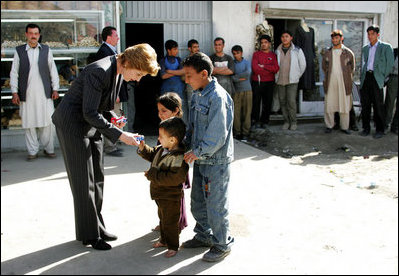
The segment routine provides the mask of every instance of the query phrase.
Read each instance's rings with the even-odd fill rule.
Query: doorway
[[[134,129],[140,133],[146,135],[158,135],[158,127],[159,121],[156,100],[159,95],[162,80],[161,80],[160,71],[157,76],[153,77],[149,75],[143,77],[138,83],[134,83],[134,89],[136,113],[135,116]],[[125,33],[126,35],[126,48],[141,43],[147,43],[156,50],[158,62],[164,56],[164,47],[163,43],[164,39],[164,29],[163,24],[130,23],[129,23],[126,23]]]

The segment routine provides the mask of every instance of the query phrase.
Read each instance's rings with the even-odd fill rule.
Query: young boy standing
[[[186,179],[189,168],[188,164],[184,160],[184,147],[182,143],[185,134],[186,128],[182,119],[177,117],[172,117],[161,122],[159,126],[159,139],[160,145],[152,148],[141,141],[138,150],[138,154],[146,160],[151,161],[151,168],[144,173],[147,179],[151,181],[150,188],[151,198],[156,201],[158,208],[158,213],[160,221],[160,237],[159,241],[153,244],[153,248],[168,247],[165,257],[173,257],[177,252],[179,245],[179,235],[180,231],[179,224],[181,201],[183,194],[183,189],[182,184]]]
[[[235,93],[233,95],[234,107],[234,118],[233,131],[235,138],[243,141],[248,140],[251,124],[252,98],[252,91],[250,82],[251,70],[251,63],[243,58],[243,48],[239,45],[235,45],[232,49],[232,53],[234,57],[235,69],[235,73],[232,77],[235,89]]]
[[[174,92],[178,94],[181,99],[183,99],[183,93],[185,86],[181,78],[184,73],[182,66],[182,62],[180,57],[178,57],[178,43],[173,40],[169,40],[165,42],[165,48],[167,52],[166,57],[160,60],[162,84],[160,94],[162,95],[168,92]],[[185,110],[186,103],[183,102],[183,110]]]
[[[192,190],[191,195],[191,211],[196,222],[194,230],[196,234],[193,239],[187,241],[182,244],[183,248],[212,247],[203,257],[204,261],[214,262],[224,259],[231,251],[230,247],[234,240],[229,234],[228,207],[228,200],[227,196],[230,179],[230,164],[233,160],[234,148],[232,131],[233,123],[233,101],[228,93],[218,82],[215,77],[211,77],[213,69],[212,62],[208,56],[200,52],[192,55],[184,61],[185,79],[186,83],[191,85],[194,90],[190,112],[190,119],[186,137],[187,142],[191,147],[191,151],[185,154],[184,160],[188,163],[194,162]]]

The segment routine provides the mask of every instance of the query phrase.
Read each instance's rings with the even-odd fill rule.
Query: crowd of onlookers
[[[281,43],[273,52],[272,47],[272,38],[266,34],[259,37],[260,50],[253,53],[251,62],[243,58],[243,48],[239,45],[233,46],[231,50],[233,57],[224,52],[224,39],[220,37],[214,39],[214,54],[210,56],[214,67],[213,75],[221,86],[231,95],[234,101],[234,138],[247,140],[251,129],[264,128],[269,124],[274,93],[278,95],[279,104],[284,121],[282,130],[297,130],[297,102],[298,84],[307,66],[304,51],[293,43],[293,34],[288,30],[284,30],[281,35]],[[363,129],[359,135],[366,136],[370,134],[371,109],[373,109],[373,119],[376,129],[373,138],[381,138],[390,129],[394,133],[398,134],[397,111],[392,117],[397,95],[397,48],[394,55],[391,45],[379,40],[379,27],[374,25],[367,28],[367,33],[370,44],[365,45],[362,49],[362,61],[356,61],[352,50],[343,44],[344,37],[342,30],[334,30],[331,34],[331,47],[323,51],[322,64],[324,76],[323,86],[325,94],[324,119],[326,127],[325,133],[331,133],[333,129],[338,128],[345,134],[351,134],[351,130],[358,131],[354,115],[352,90],[354,81],[353,79],[356,62],[362,62],[360,77],[361,116]],[[174,91],[182,98],[184,114],[188,114],[192,91],[189,85],[184,86],[184,72],[182,68],[183,61],[178,57],[178,45],[176,41],[168,40],[165,44],[167,55],[161,62],[161,76],[163,80],[161,94]],[[199,50],[198,40],[189,40],[188,47],[191,55]],[[384,99],[383,86],[387,86],[385,100]]]

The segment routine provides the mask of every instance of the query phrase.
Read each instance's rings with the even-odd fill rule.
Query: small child
[[[168,258],[176,255],[179,247],[179,220],[180,216],[181,200],[183,196],[183,183],[186,179],[189,168],[188,164],[184,160],[184,156],[185,148],[182,142],[185,136],[186,127],[182,119],[177,117],[173,117],[162,121],[159,125],[159,138],[160,145],[152,148],[141,141],[138,150],[138,154],[146,160],[151,161],[151,168],[144,174],[150,182],[150,191],[151,197],[156,203],[158,207],[158,214],[160,221],[160,239],[153,244],[153,248],[166,247],[169,249],[164,256]]]
[[[158,116],[161,120],[165,120],[172,117],[177,117],[182,118],[183,115],[181,99],[176,93],[172,92],[168,92],[157,99]],[[179,227],[180,231],[187,227],[187,221],[186,210],[185,206],[184,193],[183,192],[183,197],[181,201],[181,207],[179,223]],[[183,188],[186,189],[190,188],[190,182],[188,174],[187,175],[186,180],[183,184]],[[159,225],[151,230],[159,231]],[[159,146],[159,140],[157,144]]]

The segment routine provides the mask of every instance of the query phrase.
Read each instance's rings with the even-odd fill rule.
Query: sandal
[[[164,256],[167,258],[169,258],[175,256],[177,253],[177,251],[169,249],[165,254]]]
[[[152,246],[154,248],[167,247],[166,244],[164,244],[158,241],[159,242],[155,242]]]

